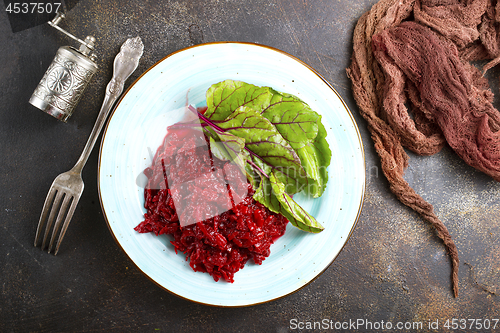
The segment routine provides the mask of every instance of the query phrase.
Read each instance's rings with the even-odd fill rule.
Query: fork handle
[[[73,172],[80,173],[85,165],[99,135],[106,121],[108,115],[116,101],[123,91],[125,81],[135,70],[137,68],[139,60],[143,52],[143,45],[139,36],[134,38],[130,38],[121,46],[121,50],[115,58],[114,63],[113,76],[106,88],[105,97],[101,108],[94,126],[81,155],[72,170]]]
[[[102,106],[95,123],[91,133],[83,150],[81,155],[72,170],[77,173],[80,173],[85,165],[92,151],[96,141],[111,109],[114,103],[117,99],[119,94],[109,94],[110,85],[113,81],[107,84],[106,93]]]

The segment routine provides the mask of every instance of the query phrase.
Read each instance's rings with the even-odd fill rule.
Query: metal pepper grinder
[[[29,103],[47,113],[64,122],[71,116],[86,87],[97,70],[94,51],[95,38],[91,36],[87,36],[84,40],[79,39],[58,26],[58,25],[65,16],[63,13],[57,13],[54,19],[48,23],[53,27],[80,43],[79,49],[69,46],[63,46],[59,48],[51,64],[46,71],[31,97]]]

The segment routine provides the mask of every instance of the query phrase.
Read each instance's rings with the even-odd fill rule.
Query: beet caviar
[[[254,190],[236,165],[220,160],[213,156],[208,148],[207,138],[199,131],[188,129],[181,130],[170,130],[155,155],[151,166],[144,171],[148,179],[148,183],[144,191],[146,211],[143,222],[133,229],[141,233],[153,232],[157,235],[167,234],[173,236],[172,242],[176,252],[180,251],[184,253],[192,269],[197,272],[207,272],[217,281],[223,279],[228,282],[234,282],[234,274],[245,266],[246,262],[251,259],[259,266],[270,254],[270,247],[274,241],[285,233],[288,220],[280,214],[275,214],[253,198]]]

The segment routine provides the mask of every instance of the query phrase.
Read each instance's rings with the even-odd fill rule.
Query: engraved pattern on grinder
[[[48,74],[46,82],[47,84],[47,88],[56,93],[62,94],[71,89],[72,81],[72,76],[70,72],[64,67],[56,67]]]
[[[65,121],[73,112],[91,78],[97,70],[97,66],[90,61],[82,59],[76,50],[70,47],[61,47],[32,95],[41,100],[41,109],[59,119]]]

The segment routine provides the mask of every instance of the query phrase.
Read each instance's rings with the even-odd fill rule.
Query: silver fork
[[[58,251],[61,243],[75,210],[84,188],[84,183],[82,177],[82,171],[93,148],[101,130],[113,105],[123,91],[125,80],[134,72],[138,65],[139,60],[143,52],[143,45],[139,36],[134,38],[129,38],[121,47],[120,51],[114,60],[113,73],[113,77],[107,86],[104,100],[95,124],[80,157],[72,169],[57,176],[53,182],[45,201],[40,218],[34,242],[34,247],[38,246],[43,232],[42,250],[46,247],[52,225],[56,216],[49,243],[48,252],[50,253],[53,248],[57,235],[59,235],[55,249],[54,256]]]

